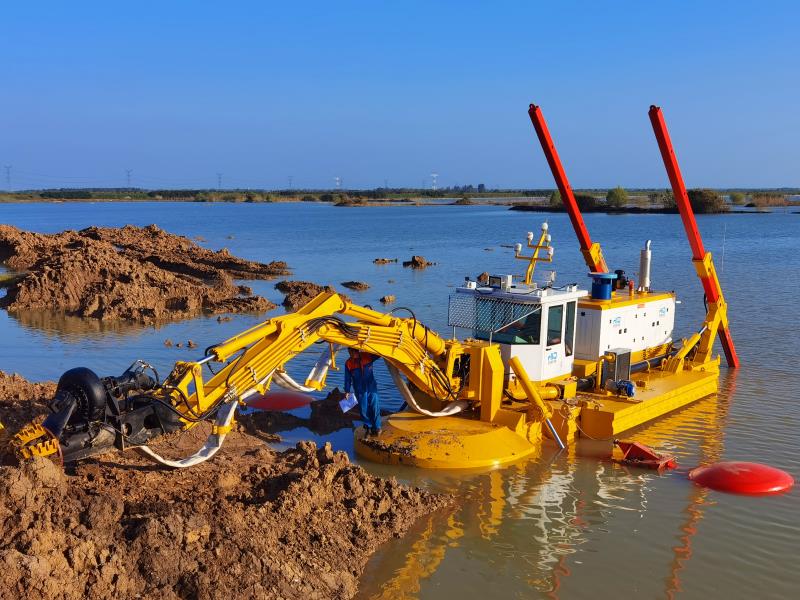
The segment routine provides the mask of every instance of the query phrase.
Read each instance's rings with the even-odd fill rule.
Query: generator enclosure
[[[617,348],[625,348],[635,352],[659,346],[671,341],[674,327],[675,309],[675,296],[673,292],[654,293],[643,299],[639,296],[632,299],[627,292],[615,292],[610,300],[601,300],[585,298],[578,303],[575,358],[581,360],[596,361],[608,351]]]

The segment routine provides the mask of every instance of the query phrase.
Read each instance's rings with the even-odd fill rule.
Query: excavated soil
[[[217,457],[189,470],[172,471],[156,467],[132,453],[112,453],[84,462],[68,474],[50,460],[40,458],[15,466],[0,466],[0,598],[55,598],[352,598],[368,556],[385,540],[402,535],[417,518],[450,503],[450,498],[399,485],[396,481],[377,478],[349,462],[346,454],[303,441],[294,448],[278,454],[241,429],[232,432]],[[3,420],[7,420],[12,407],[21,408],[27,393],[29,401],[44,396],[53,384],[38,387],[14,376],[0,378]],[[160,453],[175,457],[196,450],[209,432],[200,426],[180,436],[169,436],[154,446]]]
[[[329,285],[323,286],[312,282],[302,281],[282,281],[274,285],[276,289],[286,295],[282,304],[289,309],[295,311],[302,307],[322,292],[336,293],[336,289]],[[340,296],[349,302],[351,298],[341,293]]]
[[[405,267],[409,267],[413,269],[423,269],[429,266],[433,266],[438,263],[428,261],[422,256],[418,255],[414,255],[407,261],[403,261],[402,266]]]
[[[351,289],[355,291],[364,291],[369,289],[371,287],[368,283],[357,281],[347,281],[340,284],[346,288]]]
[[[6,428],[0,430],[0,464],[6,464],[12,460],[11,451],[5,442],[10,434],[17,431],[36,417],[46,412],[46,405],[55,394],[56,384],[52,382],[40,383],[32,383],[17,374],[9,375],[0,370],[0,424]]]
[[[266,279],[288,274],[286,263],[277,261],[265,264],[239,259],[223,249],[216,252],[200,247],[188,238],[167,233],[152,225],[142,228],[129,225],[121,228],[90,228],[53,234],[41,234],[23,231],[9,225],[0,225],[0,261],[19,274],[2,283],[8,290],[0,305],[10,311],[53,310],[69,315],[108,320],[151,322],[194,316],[199,313],[262,312],[276,307],[263,297],[253,295],[249,287],[235,284],[235,279]]]

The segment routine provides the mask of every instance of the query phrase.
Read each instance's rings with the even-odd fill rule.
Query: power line
[[[126,176],[127,188],[131,189],[131,179],[132,169],[126,169],[125,172],[126,172]]]
[[[289,189],[291,190],[292,189],[293,181],[293,176],[289,175],[288,178]]]
[[[11,191],[11,172],[12,166],[10,165],[4,165],[6,180],[6,187],[8,191]]]
[[[220,190],[222,189],[222,173],[217,173],[217,189]]]

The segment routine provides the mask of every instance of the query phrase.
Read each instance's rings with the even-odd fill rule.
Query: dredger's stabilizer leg
[[[531,382],[523,366],[518,357],[513,357],[510,362],[510,365],[521,385],[531,403],[537,406],[542,413],[544,420],[554,439],[560,448],[564,449],[565,445],[561,439],[551,421],[551,418],[553,413],[549,406],[542,399],[536,388]]]
[[[709,326],[705,340],[701,341],[701,351],[710,356],[714,334],[718,333],[729,368],[739,368],[739,360],[730,331],[727,316],[727,307],[710,253],[705,250],[667,127],[660,107],[654,105],[649,108],[649,117],[673,191],[674,196],[692,252],[694,264],[709,304],[709,312],[706,321]]]

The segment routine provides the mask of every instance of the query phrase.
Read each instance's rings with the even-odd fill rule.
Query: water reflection
[[[23,327],[37,330],[46,334],[61,337],[74,337],[81,338],[102,335],[111,333],[116,334],[135,334],[143,330],[143,325],[119,320],[105,321],[98,319],[70,316],[57,311],[35,310],[7,313]],[[153,328],[159,328],[156,324]]]
[[[652,565],[652,573],[664,572],[661,594],[671,598],[681,590],[680,574],[692,556],[692,543],[709,497],[707,491],[686,481],[685,472],[696,464],[717,461],[722,455],[729,396],[735,390],[735,374],[723,381],[724,396],[712,396],[625,436],[679,456],[681,472],[661,473],[624,466],[613,461],[611,443],[585,442],[558,454],[545,445],[540,456],[506,468],[464,478],[453,475],[437,478],[438,487],[448,487],[460,498],[454,508],[427,518],[403,541],[393,543],[374,557],[362,582],[361,598],[421,598],[442,577],[463,597],[477,596],[468,582],[475,577],[471,564],[483,564],[480,588],[493,587],[497,594],[525,596],[525,590],[550,598],[560,598],[568,579],[580,572],[584,580],[583,563],[593,562],[593,554],[610,550],[586,547],[580,561],[576,557],[583,547],[596,544],[598,536],[611,537],[614,520],[646,521],[649,510],[662,511],[653,483],[669,481],[686,495],[684,508],[671,519],[675,543],[659,563]],[[612,552],[618,552],[621,565],[633,558],[625,555],[628,542],[611,541]],[[596,585],[605,584],[614,571],[596,575]]]

